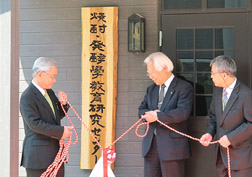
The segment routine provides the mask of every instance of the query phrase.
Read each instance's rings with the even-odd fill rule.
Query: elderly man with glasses
[[[188,139],[176,133],[171,131],[157,122],[159,120],[172,127],[184,133],[187,133],[187,128],[188,120],[193,104],[193,88],[191,84],[174,76],[172,72],[173,70],[173,63],[163,52],[156,52],[149,55],[143,62],[147,65],[147,73],[149,77],[154,83],[148,87],[145,96],[138,109],[139,111],[139,118],[144,118],[150,125],[147,135],[143,138],[142,149],[142,155],[144,158],[144,177],[185,177],[185,159],[189,158],[191,153]]]
[[[217,177],[228,177],[228,164],[226,147],[229,147],[231,162],[231,177],[252,177],[252,103],[252,90],[246,86],[236,78],[236,70],[237,70],[235,61],[231,58],[227,56],[218,56],[212,60],[210,64],[211,68],[211,77],[215,86],[212,100],[209,111],[209,119],[206,133],[200,138],[201,145],[208,146],[214,136],[219,142],[216,146],[216,159]]]
[[[53,162],[59,150],[59,140],[67,138],[72,135],[72,127],[60,125],[60,121],[65,115],[61,107],[60,103],[64,104],[64,109],[67,111],[69,107],[66,102],[67,96],[65,92],[59,92],[58,99],[52,89],[52,87],[56,81],[57,71],[57,63],[52,59],[43,57],[39,57],[34,63],[32,70],[33,79],[27,89],[22,93],[20,101],[20,111],[23,118],[25,134],[21,162],[21,166],[26,167],[27,177],[40,177],[42,173],[46,171],[47,167]],[[59,170],[57,177],[64,177],[64,163]]]

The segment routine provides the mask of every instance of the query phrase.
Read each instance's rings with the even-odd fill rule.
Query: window
[[[167,9],[201,9],[202,5],[201,2],[202,4],[201,0],[164,0],[164,8]]]
[[[208,0],[207,3],[207,7],[210,8],[246,8],[247,4],[247,0]]]
[[[232,28],[207,28],[203,29],[176,29],[176,56],[175,73],[178,77],[188,81],[194,86],[195,104],[197,108],[193,113],[193,115],[200,116],[206,116],[210,104],[211,98],[213,91],[213,84],[211,78],[210,68],[209,64],[213,58],[219,55],[228,55],[233,58],[234,53],[234,39],[233,41],[234,32]]]
[[[203,9],[222,8],[247,8],[247,0],[163,0],[163,5],[165,10],[169,10],[184,9],[199,9],[199,10]]]

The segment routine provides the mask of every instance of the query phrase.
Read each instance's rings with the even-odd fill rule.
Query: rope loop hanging
[[[137,125],[135,132],[137,136],[142,138],[146,136],[149,130],[149,122],[142,122],[144,118],[141,118],[136,122],[129,128],[120,136],[106,148],[103,148],[94,135],[83,121],[76,111],[67,99],[67,102],[70,107],[78,118],[82,124],[87,130],[91,136],[96,142],[98,146],[102,149],[103,153],[103,160],[106,159],[103,163],[103,165],[104,177],[107,177],[107,167],[108,163],[113,163],[116,157],[115,154],[114,150],[112,148],[115,144]],[[59,151],[55,158],[54,162],[53,162],[41,176],[42,177],[56,177],[58,171],[63,163],[68,161],[69,157],[69,153],[68,151],[71,143],[72,144],[76,144],[78,141],[78,135],[75,128],[73,128],[75,135],[76,139],[73,143],[72,140],[72,136],[69,137],[66,143],[65,142],[65,141],[61,139],[59,143],[60,145]],[[169,129],[179,134],[195,141],[201,142],[200,141],[200,139],[191,136],[181,132],[171,127],[164,123],[159,120],[157,120],[157,122]],[[230,154],[228,146],[226,149],[227,150],[228,170],[228,177],[231,177],[230,155]],[[144,134],[140,135],[138,131],[141,125],[146,125],[146,130]],[[73,123],[66,112],[62,104],[61,105],[61,106],[67,118],[72,126],[74,127]],[[220,142],[218,141],[212,141],[214,142],[210,142],[210,144],[215,144]]]

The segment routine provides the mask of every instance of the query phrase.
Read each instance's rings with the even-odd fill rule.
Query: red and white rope
[[[54,161],[41,176],[42,177],[56,177],[56,176],[58,172],[58,171],[63,163],[68,161],[69,157],[69,155],[68,150],[71,143],[71,137],[69,137],[69,138],[66,144],[65,144],[64,140],[60,140],[60,146],[58,154],[56,156]]]
[[[73,111],[82,124],[87,130],[88,132],[96,142],[98,146],[102,149],[103,149],[101,145],[95,137],[94,135],[88,127],[83,121],[77,112],[73,107],[69,101],[67,99],[67,102],[70,107]],[[65,115],[69,118],[66,112],[65,111]]]
[[[107,177],[107,163],[110,162],[110,163],[114,161],[116,157],[114,150],[109,149],[109,147],[112,147],[116,143],[130,131],[138,124],[136,128],[135,133],[138,137],[144,137],[147,135],[149,128],[149,122],[143,122],[139,124],[143,119],[144,118],[141,118],[128,129],[119,137],[106,148],[102,148],[101,144],[98,142],[94,135],[91,131],[83,121],[68,100],[67,101],[67,102],[70,107],[78,118],[89,133],[96,142],[98,146],[102,149],[105,157],[102,157],[105,159],[104,164],[104,177]],[[70,144],[76,144],[78,140],[78,136],[76,131],[75,128],[73,128],[74,132],[76,136],[76,141],[72,143],[71,141],[71,137],[69,137],[67,143],[64,142],[64,140],[60,140],[60,148],[58,153],[54,161],[48,168],[41,176],[42,177],[48,177],[46,176],[54,177],[56,176],[58,171],[63,163],[68,161],[69,155],[68,151]],[[167,125],[159,120],[156,121],[160,123],[160,124],[173,131],[181,135],[196,141],[200,142],[200,139],[191,136],[181,132]],[[228,176],[231,177],[230,156],[229,149],[227,146],[227,150],[228,170]],[[138,134],[138,130],[142,125],[146,125],[147,127],[145,133],[142,135]],[[63,110],[66,116],[73,127],[74,127],[74,126],[71,120],[63,107],[62,103],[61,105]],[[220,142],[218,141],[212,141],[214,142],[210,142],[210,144],[215,144]]]
[[[135,132],[138,137],[142,137],[146,136],[147,133],[149,128],[149,122],[144,122],[140,124],[139,124],[136,129]],[[181,132],[171,127],[157,119],[157,123],[158,122],[162,125],[171,130],[177,133],[178,134],[179,134],[193,140],[200,142],[200,139],[198,138],[196,138]],[[230,158],[229,147],[226,148],[227,152],[228,168],[228,176],[231,177],[231,173]],[[147,126],[146,131],[144,135],[140,135],[138,134],[138,130],[141,125],[145,125],[146,124]],[[214,144],[219,143],[218,139],[217,141],[213,141],[209,143],[211,144]],[[139,119],[142,120],[142,119],[143,118]]]
[[[78,141],[78,135],[75,128],[73,123],[66,112],[62,104],[61,105],[62,109],[64,112],[70,123],[73,127],[73,128],[76,138],[75,142],[71,142],[71,140],[72,136],[69,137],[66,143],[65,142],[62,138],[59,142],[60,147],[58,152],[54,160],[54,161],[41,176],[42,177],[56,177],[57,174],[59,170],[63,163],[68,161],[69,157],[69,153],[68,151],[71,143],[72,144],[76,144]]]
[[[171,127],[164,123],[159,120],[156,121],[158,122],[162,125],[175,132],[176,132],[176,133],[191,139],[196,141],[200,142],[200,139],[199,138],[195,138],[191,136],[186,134],[174,129],[174,128]],[[231,169],[230,162],[231,164],[230,159],[229,147],[226,148],[227,152],[228,168],[228,176],[231,177]],[[214,141],[210,142],[210,144],[214,144],[219,143],[218,139],[217,141]]]

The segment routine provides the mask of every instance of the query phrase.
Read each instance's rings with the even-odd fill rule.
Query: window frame
[[[220,12],[222,13],[239,12],[251,12],[252,0],[247,0],[247,7],[245,8],[211,8],[207,8],[207,0],[202,0],[202,8],[200,9],[165,9],[164,6],[164,1],[166,0],[161,0],[160,7],[159,15],[166,14],[183,14],[187,13],[191,14],[192,13],[196,14],[199,13],[216,13]]]

